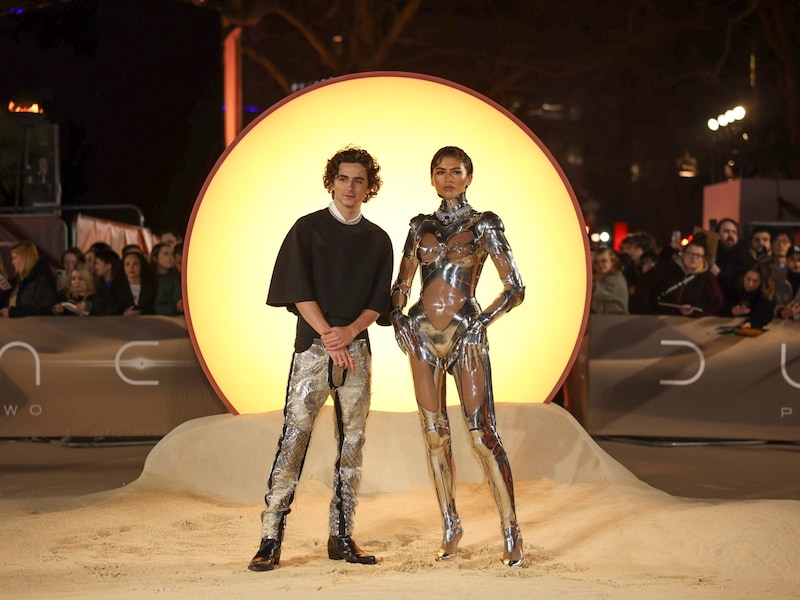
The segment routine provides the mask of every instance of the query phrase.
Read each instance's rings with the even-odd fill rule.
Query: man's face
[[[366,196],[368,189],[368,181],[366,168],[358,163],[341,163],[336,176],[333,181],[332,192],[334,203],[343,215],[357,213]]]
[[[103,279],[110,275],[112,268],[112,266],[101,259],[96,259],[94,263],[94,272],[97,277]]]
[[[772,243],[772,252],[775,257],[785,258],[792,244],[791,240],[787,234],[781,233],[776,236]]]
[[[759,247],[763,247],[769,250],[771,245],[771,237],[769,232],[765,231],[758,231],[753,234],[751,238],[751,246],[753,250],[757,250]]]
[[[787,266],[789,271],[796,273],[800,273],[800,254],[796,253],[787,256]]]
[[[738,241],[738,231],[736,227],[733,223],[726,221],[719,227],[719,240],[722,246],[728,249],[733,248]]]

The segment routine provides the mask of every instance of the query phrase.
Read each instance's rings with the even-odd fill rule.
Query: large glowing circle
[[[495,402],[542,402],[551,399],[575,358],[586,321],[589,291],[588,242],[578,204],[559,166],[536,136],[506,110],[474,91],[444,80],[415,74],[386,72],[360,74],[329,80],[293,94],[261,115],[226,150],[210,174],[194,206],[186,236],[184,282],[187,321],[193,345],[212,386],[233,413],[253,413],[283,408],[296,319],[288,311],[265,305],[274,260],[284,236],[298,217],[326,206],[331,199],[321,183],[325,161],[345,145],[360,145],[378,159],[384,184],[378,196],[362,207],[365,217],[388,231],[394,246],[396,272],[411,217],[436,210],[439,200],[430,182],[429,160],[442,145],[461,146],[474,160],[474,178],[467,195],[474,209],[499,213],[527,290],[525,302],[489,327]],[[392,328],[373,326],[370,330],[373,359],[372,409],[403,412],[417,410],[408,362],[395,343]],[[487,262],[476,294],[485,307],[503,287],[491,262]],[[459,401],[450,383],[449,402]],[[420,293],[416,282],[412,298]]]

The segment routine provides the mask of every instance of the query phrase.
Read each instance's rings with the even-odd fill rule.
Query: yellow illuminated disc
[[[463,148],[474,161],[474,178],[466,196],[475,210],[496,212],[502,219],[526,289],[525,302],[488,328],[496,402],[545,402],[555,393],[572,363],[586,322],[589,290],[588,249],[583,220],[569,184],[554,159],[534,134],[503,108],[475,92],[444,80],[415,74],[384,72],[341,77],[304,89],[266,111],[229,146],[209,176],[195,204],[186,237],[184,281],[187,320],[192,341],[209,380],[232,413],[253,413],[283,408],[296,318],[284,309],[266,306],[265,302],[276,255],[284,237],[297,218],[328,205],[330,197],[321,183],[324,167],[329,157],[346,145],[360,145],[378,159],[384,184],[377,196],[362,207],[365,217],[385,229],[392,239],[395,257],[394,278],[411,217],[436,210],[439,200],[430,182],[430,160],[438,148],[451,144]],[[400,412],[417,410],[408,362],[395,343],[392,327],[370,327],[373,362],[372,409]],[[487,306],[503,288],[490,260],[486,263],[477,293],[478,302]],[[449,402],[458,403],[452,380]],[[417,280],[411,298],[419,294]]]

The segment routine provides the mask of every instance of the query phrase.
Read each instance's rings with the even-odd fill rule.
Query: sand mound
[[[208,495],[224,500],[247,503],[261,501],[283,422],[282,412],[275,411],[256,415],[216,415],[190,421],[178,427],[159,442],[149,455],[138,484]],[[555,405],[500,404],[497,408],[498,428],[511,461],[515,482],[543,479],[565,484],[601,481],[643,485],[631,473],[602,450],[568,412]],[[430,486],[424,447],[417,414],[372,412],[368,420],[361,494],[396,493]],[[332,408],[325,406],[316,423],[301,481],[316,480],[331,486],[335,451]],[[481,483],[484,476],[473,454],[458,407],[449,407],[458,482]]]

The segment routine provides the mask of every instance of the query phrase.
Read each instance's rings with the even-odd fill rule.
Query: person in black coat
[[[86,263],[79,261],[69,273],[69,286],[65,293],[60,295],[52,310],[53,314],[58,315],[102,316],[110,314],[107,304],[107,296],[98,293],[95,286],[95,279],[92,272]]]
[[[710,265],[710,271],[715,275],[726,304],[731,304],[735,302],[738,296],[740,281],[745,272],[755,264],[756,260],[750,253],[744,243],[740,240],[738,223],[734,220],[729,218],[725,218],[719,221],[715,230],[720,237],[714,264]]]
[[[164,275],[158,281],[155,308],[155,313],[163,315],[183,315],[184,309],[182,295],[182,282],[181,278],[182,264],[183,243],[179,242],[174,247],[174,261],[175,267]]]
[[[9,297],[12,290],[12,286],[9,280],[8,274],[3,263],[2,257],[0,257],[0,307],[6,306],[8,297]]]
[[[695,236],[675,259],[661,262],[645,274],[640,280],[636,293],[631,299],[631,313],[636,314],[655,314],[678,315],[697,317],[717,314],[722,305],[723,299],[716,279],[709,270],[705,261],[706,253],[705,240]]]
[[[774,296],[775,292],[775,286],[768,269],[760,265],[754,265],[744,273],[734,291],[734,297],[725,301],[720,314],[725,316],[742,317],[744,320],[741,326],[757,329],[763,329],[772,320],[775,310]]]
[[[12,256],[12,265],[15,271],[15,276],[9,282],[12,287],[10,291],[5,293],[2,300],[3,304],[0,308],[0,316],[8,318],[42,315],[50,315],[52,307],[56,301],[56,284],[52,269],[44,259],[40,259],[37,248],[33,242],[23,241],[13,246],[11,250]]]
[[[121,262],[122,273],[118,274],[114,277],[110,292],[111,300],[115,309],[115,314],[126,316],[132,316],[144,314],[155,314],[154,308],[156,295],[156,288],[150,276],[147,260],[141,253],[134,251],[124,255]]]

